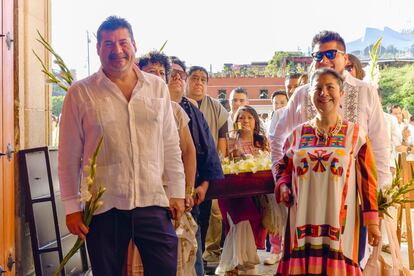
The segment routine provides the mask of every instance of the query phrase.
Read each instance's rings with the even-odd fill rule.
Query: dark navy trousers
[[[94,276],[105,276],[122,275],[122,270],[125,263],[129,241],[133,239],[139,250],[144,268],[144,276],[175,276],[177,269],[177,260],[178,240],[171,221],[170,213],[168,208],[153,206],[149,207],[142,207],[131,210],[124,210],[112,209],[103,213],[93,217],[87,237],[87,247]]]

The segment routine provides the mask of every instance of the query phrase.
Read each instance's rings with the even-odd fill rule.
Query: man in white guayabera
[[[73,84],[66,95],[63,107],[60,128],[59,161],[59,174],[62,199],[65,205],[67,226],[71,233],[78,236],[86,241],[93,272],[94,275],[121,275],[129,242],[132,238],[139,249],[146,275],[176,275],[177,267],[177,237],[170,218],[179,220],[184,210],[185,180],[177,130],[170,102],[168,89],[164,81],[153,75],[140,71],[135,64],[136,46],[131,26],[125,19],[111,15],[99,26],[97,33],[97,50],[102,65],[99,71],[91,76]],[[82,167],[91,156],[99,140],[103,135],[103,146],[97,160],[97,172],[95,180],[107,189],[102,198],[103,206],[97,210],[88,229],[82,220],[82,211],[79,199],[79,184],[82,178]],[[168,187],[170,199],[168,199],[163,187],[165,180]]]

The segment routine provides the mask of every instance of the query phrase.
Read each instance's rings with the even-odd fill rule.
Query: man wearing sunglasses
[[[365,131],[370,139],[375,159],[378,178],[378,188],[390,182],[389,163],[390,142],[386,134],[387,132],[378,95],[376,88],[364,82],[353,77],[344,69],[348,62],[348,57],[344,40],[338,33],[330,31],[323,31],[314,36],[312,43],[312,50],[313,64],[316,69],[326,67],[333,69],[340,73],[344,79],[344,94],[341,99],[339,112],[344,120],[358,123]],[[315,117],[316,113],[309,96],[310,84],[307,84],[298,88],[290,100],[285,110],[278,121],[270,128],[274,130],[270,135],[273,167],[274,172],[277,163],[284,155],[283,148],[286,138],[296,126],[309,120]],[[345,231],[352,231],[352,223],[349,223],[350,219],[348,217]],[[359,261],[364,255],[364,250],[360,247],[359,256]],[[345,250],[351,250],[351,244],[344,244]],[[365,241],[361,241],[361,244],[365,244]]]

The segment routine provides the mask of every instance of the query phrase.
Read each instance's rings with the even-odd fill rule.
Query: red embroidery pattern
[[[331,162],[330,170],[334,175],[341,176],[343,175],[343,171],[344,171],[343,167],[339,165],[337,167],[337,163],[339,163],[339,161],[338,159],[334,157]]]
[[[311,161],[314,161],[314,165],[312,170],[315,172],[325,172],[326,170],[324,163],[326,163],[329,159],[333,152],[332,152],[328,154],[324,154],[328,151],[324,150],[315,150],[314,152],[316,155],[313,154],[308,152],[309,153],[307,153]]]

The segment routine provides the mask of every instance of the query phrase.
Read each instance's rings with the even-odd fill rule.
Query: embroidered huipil
[[[344,94],[341,98],[340,106],[338,110],[343,119],[352,122],[357,123],[364,129],[371,141],[378,175],[378,187],[381,187],[389,181],[390,142],[388,136],[383,116],[383,112],[380,104],[377,90],[372,86],[351,76],[346,70],[342,75],[345,79],[344,86]],[[275,126],[271,126],[269,135],[271,143],[272,162],[274,166],[283,156],[283,149],[286,138],[292,131],[297,126],[315,117],[316,113],[311,101],[309,93],[310,84],[298,88],[290,99],[286,108],[280,115],[280,117]]]
[[[371,148],[364,132],[356,124],[343,122],[338,133],[326,140],[315,135],[316,131],[313,123],[308,122],[296,128],[288,138],[285,157],[276,166],[276,198],[280,198],[280,188],[283,183],[290,189],[292,197],[292,204],[289,208],[289,214],[286,228],[283,258],[279,265],[277,275],[336,275],[340,276],[357,275],[362,275],[358,263],[359,234],[357,193],[360,197],[365,225],[378,223],[378,217],[376,195],[377,186],[375,166]]]
[[[163,174],[171,197],[176,198],[184,198],[185,192],[185,182],[177,129],[170,102],[169,93],[165,84],[162,80],[150,74],[144,73],[134,66],[134,70],[138,77],[137,85],[133,90],[129,103],[118,87],[106,77],[101,69],[91,76],[75,83],[71,86],[65,98],[60,125],[59,162],[58,168],[61,190],[61,195],[67,214],[82,210],[79,200],[79,184],[82,178],[82,167],[91,156],[101,136],[104,137],[102,150],[98,156],[96,182],[103,185],[106,189],[102,199],[103,205],[96,213],[101,213],[113,208],[128,210],[138,207],[153,206],[169,206],[169,202],[163,188]]]

